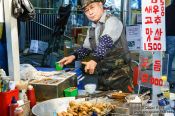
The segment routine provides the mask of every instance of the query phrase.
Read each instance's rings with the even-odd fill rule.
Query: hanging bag
[[[35,10],[33,6],[29,0],[12,0],[12,12],[13,16],[21,21],[26,21],[31,20],[35,18]]]

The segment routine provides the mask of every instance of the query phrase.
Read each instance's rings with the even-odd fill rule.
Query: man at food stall
[[[175,56],[175,12],[174,14],[175,8],[175,0],[173,0],[172,4],[166,8],[166,53],[169,54],[168,70],[168,80],[170,84],[170,86],[173,90],[173,87],[175,90],[175,77],[172,76],[172,68],[173,60]]]
[[[99,89],[107,90],[111,89],[114,90],[121,90],[126,92],[131,91],[132,87],[131,80],[131,72],[130,68],[123,57],[127,54],[123,49],[119,48],[118,49],[119,43],[119,39],[121,35],[123,30],[123,26],[120,20],[116,17],[107,13],[105,9],[103,8],[104,0],[81,0],[82,9],[89,20],[92,21],[92,26],[88,29],[86,39],[85,37],[84,43],[81,47],[76,50],[75,50],[74,54],[71,55],[67,57],[65,57],[59,61],[60,65],[63,66],[68,64],[74,61],[74,60],[81,59],[82,63],[83,65],[84,63],[85,79],[83,80],[84,84],[86,83],[96,83]]]

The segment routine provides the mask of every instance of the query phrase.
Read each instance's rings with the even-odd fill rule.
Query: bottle
[[[28,101],[27,94],[26,96],[26,91],[24,90],[20,90],[19,93],[19,98],[20,100],[24,100],[25,101],[23,102]]]
[[[162,85],[161,90],[163,94],[163,96],[167,98],[168,100],[170,97],[170,89],[169,82],[167,82],[167,76],[162,76],[163,83],[163,87]]]
[[[53,115],[53,116],[57,116],[57,114],[56,110],[54,110]]]
[[[161,106],[166,106],[167,103],[166,102],[163,96],[163,93],[159,93],[161,94],[157,94],[158,100],[158,105]]]
[[[170,103],[163,95],[163,93],[159,93],[161,94],[157,94],[158,100],[158,105],[162,107],[164,107],[162,108],[166,111],[172,111],[172,109]]]
[[[3,83],[1,77],[0,78],[0,92],[2,92],[2,90],[3,84],[2,86]]]
[[[31,108],[36,104],[36,100],[35,93],[33,86],[29,85],[28,87],[27,94],[28,100],[30,100],[30,108]]]
[[[23,98],[22,90],[19,90],[19,100],[22,100]]]
[[[14,112],[14,116],[24,116],[24,112],[22,108],[23,107],[17,107]]]
[[[14,112],[15,110],[18,106],[18,105],[17,101],[13,95],[11,102],[10,107],[9,105],[10,116],[14,116]]]

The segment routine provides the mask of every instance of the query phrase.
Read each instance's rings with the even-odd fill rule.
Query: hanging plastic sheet
[[[134,9],[141,9],[141,0],[131,0],[131,8]]]
[[[116,16],[120,16],[121,6],[121,0],[106,0],[104,7],[107,9],[107,12]]]

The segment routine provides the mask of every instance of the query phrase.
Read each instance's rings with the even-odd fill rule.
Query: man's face
[[[94,2],[90,4],[84,8],[84,11],[88,19],[94,22],[98,22],[99,21],[101,17],[104,12],[103,5],[101,2]]]

